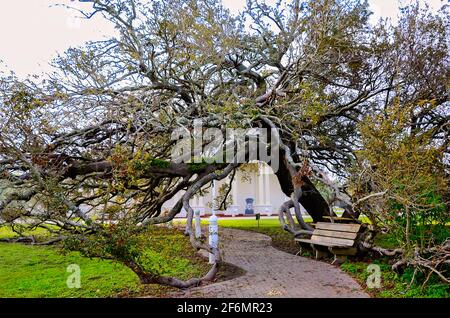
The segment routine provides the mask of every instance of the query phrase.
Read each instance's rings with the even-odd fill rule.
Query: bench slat
[[[316,224],[316,229],[330,230],[335,231],[348,232],[357,233],[359,230],[361,226],[360,224],[349,224],[333,223],[323,222],[319,222],[317,223]]]
[[[298,242],[314,244],[329,247],[345,248],[349,248],[349,246],[347,245],[341,245],[333,243],[320,242],[320,243],[313,241],[309,239],[296,239],[294,240]]]
[[[315,235],[322,236],[339,238],[350,239],[354,240],[357,236],[357,233],[348,232],[334,231],[325,230],[317,229],[318,230],[314,230],[313,234]]]
[[[333,244],[337,246],[353,246],[354,242],[354,240],[349,239],[337,238],[333,237],[319,236],[314,234],[311,238],[312,243],[316,244],[320,244],[324,243]]]

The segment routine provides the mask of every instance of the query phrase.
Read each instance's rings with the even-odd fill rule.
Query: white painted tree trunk
[[[215,249],[219,248],[218,247],[218,219],[214,212],[212,213],[214,213],[209,219],[209,245]],[[215,255],[213,253],[209,253],[209,263],[213,265],[216,261]]]

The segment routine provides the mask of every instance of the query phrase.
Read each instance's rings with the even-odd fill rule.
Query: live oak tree
[[[399,107],[410,115],[400,133],[426,133],[430,141],[426,146],[437,149],[432,161],[442,162],[439,174],[448,178],[448,44],[448,21],[446,8],[435,14],[416,5],[404,9],[398,25],[394,26],[383,20],[373,26],[369,22],[370,12],[366,1],[355,0],[281,1],[272,6],[260,1],[249,0],[242,13],[235,16],[215,0],[139,1],[135,0],[82,0],[93,5],[91,10],[79,12],[88,19],[98,14],[114,25],[117,36],[71,49],[53,61],[54,71],[44,77],[21,81],[13,75],[3,75],[0,81],[0,169],[3,191],[0,200],[0,220],[21,234],[25,228],[45,228],[56,236],[49,242],[63,240],[68,248],[80,249],[90,256],[111,256],[129,266],[144,283],[159,283],[185,288],[213,279],[221,260],[219,251],[195,237],[192,228],[193,210],[188,201],[206,189],[213,180],[230,179],[242,163],[211,161],[205,153],[200,153],[200,162],[174,162],[171,153],[177,141],[171,136],[178,128],[193,134],[196,125],[206,128],[276,128],[281,139],[276,149],[280,160],[276,174],[282,190],[291,199],[279,207],[279,219],[284,228],[297,236],[312,229],[301,217],[300,203],[316,222],[333,213],[332,206],[338,204],[344,207],[346,216],[356,220],[366,204],[388,193],[381,182],[366,178],[366,183],[348,183],[364,165],[376,169],[370,153],[359,151],[373,147],[367,133],[371,128],[358,123],[380,120],[392,113],[389,109]],[[215,253],[217,261],[205,277],[184,281],[152,272],[141,263],[134,239],[146,226],[167,223],[184,208],[187,212],[186,232],[195,248]],[[169,211],[162,212],[162,205],[180,193],[181,197]],[[329,195],[324,199],[318,187],[328,189]],[[290,214],[293,207],[296,220]]]

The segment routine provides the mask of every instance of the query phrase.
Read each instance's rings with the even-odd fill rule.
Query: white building
[[[231,197],[232,203],[228,205],[226,210],[217,210],[216,214],[224,216],[235,216],[252,215],[256,213],[263,215],[277,215],[280,206],[289,199],[282,191],[277,178],[270,167],[264,163],[259,163],[255,171],[245,171],[237,170],[232,185],[232,189],[229,195]],[[200,211],[200,215],[207,215],[212,214],[212,203],[213,191],[210,186],[204,196],[197,196],[191,199],[190,203],[194,211]],[[164,205],[162,210],[169,210],[181,197],[184,193],[179,193]],[[230,182],[226,177],[224,180],[216,181],[216,194],[219,188],[225,183]],[[184,209],[176,217],[186,217],[186,212]],[[307,212],[302,209],[303,214]]]

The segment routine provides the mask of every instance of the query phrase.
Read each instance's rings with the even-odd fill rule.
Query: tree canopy
[[[11,74],[0,77],[0,173],[3,190],[0,199],[0,220],[20,232],[25,228],[44,227],[61,238],[72,248],[85,244],[104,247],[91,249],[102,255],[108,253],[123,261],[137,273],[143,282],[156,282],[186,287],[200,281],[184,282],[147,273],[124,242],[143,227],[170,221],[184,208],[188,213],[186,231],[195,247],[215,253],[220,264],[219,251],[196,239],[192,230],[193,211],[188,200],[215,180],[228,179],[243,163],[208,161],[206,152],[197,153],[200,162],[174,162],[171,155],[176,142],[172,133],[180,129],[192,135],[197,124],[205,128],[277,129],[280,139],[278,151],[279,165],[276,174],[283,192],[291,198],[279,209],[281,225],[295,235],[311,227],[302,220],[300,203],[316,222],[333,213],[332,206],[338,202],[345,208],[345,215],[357,219],[360,213],[369,214],[375,226],[400,228],[404,232],[403,220],[432,211],[438,213],[431,219],[448,220],[449,194],[449,95],[448,7],[434,13],[418,4],[403,8],[397,25],[383,19],[374,25],[369,22],[370,12],[367,1],[357,0],[279,1],[272,6],[258,0],[249,0],[242,13],[233,16],[220,2],[212,0],[178,0],[156,1],[120,0],[82,0],[92,4],[92,10],[82,13],[87,19],[100,14],[116,27],[117,37],[70,49],[53,61],[54,71],[41,78],[22,81]],[[170,211],[162,211],[162,205],[179,193],[183,194]],[[414,248],[409,235],[410,226],[408,222],[405,239],[409,248]],[[318,189],[326,187],[331,194],[325,199]],[[290,208],[295,209],[296,221],[291,217]],[[214,276],[216,263],[206,278]],[[394,222],[399,215],[402,222]]]

